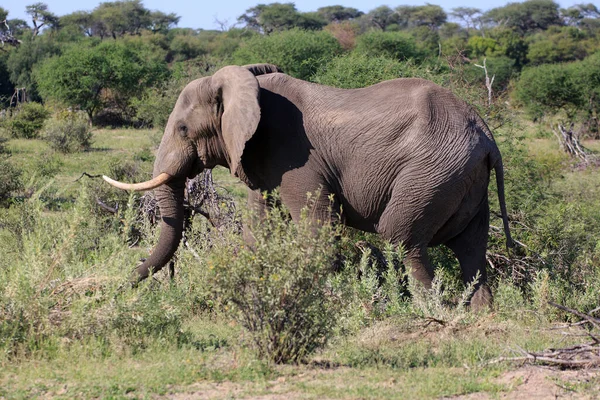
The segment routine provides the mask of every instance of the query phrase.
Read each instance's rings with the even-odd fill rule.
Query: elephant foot
[[[492,306],[493,297],[490,288],[485,284],[480,285],[474,293],[470,301],[470,306],[472,311],[478,312],[482,312],[489,311]]]

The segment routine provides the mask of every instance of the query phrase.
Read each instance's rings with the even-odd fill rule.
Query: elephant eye
[[[188,132],[188,129],[186,125],[180,125],[178,128],[179,134],[184,137],[186,137]]]

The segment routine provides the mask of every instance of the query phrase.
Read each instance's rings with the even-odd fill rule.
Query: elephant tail
[[[502,158],[499,151],[496,146],[495,156],[493,160],[493,168],[495,172],[497,185],[498,196],[504,230],[506,237],[506,243],[507,249],[515,248],[515,243],[511,237],[507,211],[505,198],[504,181],[504,171],[503,167]]]

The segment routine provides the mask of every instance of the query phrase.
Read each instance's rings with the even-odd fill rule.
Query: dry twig
[[[500,357],[490,361],[489,364],[493,364],[503,362],[517,362],[556,366],[563,368],[581,368],[600,367],[600,339],[593,331],[585,331],[587,337],[593,340],[587,343],[573,345],[569,347],[561,348],[552,348],[539,352],[531,352],[520,348],[516,350],[520,355],[515,357]],[[551,302],[547,303],[561,310],[576,315],[584,320],[570,326],[580,326],[584,323],[590,323],[594,329],[600,330],[600,319],[579,311]]]

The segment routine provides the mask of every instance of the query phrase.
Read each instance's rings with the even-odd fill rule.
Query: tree
[[[123,0],[125,1],[106,2],[102,3],[92,11],[91,16],[92,30],[93,34],[102,38],[106,36],[111,36],[115,39],[126,34],[138,34],[144,29],[149,29],[152,25],[152,13],[142,5],[141,0]],[[171,14],[166,17],[170,18]]]
[[[529,45],[527,57],[532,64],[537,65],[545,63],[552,63],[572,61],[584,59],[587,55],[587,49],[592,48],[591,44],[587,41],[584,32],[572,26],[567,26],[563,27],[552,27],[546,31],[541,32],[533,36]]]
[[[58,27],[59,18],[48,10],[48,6],[44,3],[39,2],[34,4],[26,6],[26,12],[32,19],[33,27],[33,35],[34,37],[38,35],[42,27],[47,26],[54,28]]]
[[[423,6],[400,6],[395,9],[398,23],[401,27],[410,28],[424,26],[428,27],[433,30],[437,30],[447,19],[447,15],[443,9],[440,6],[427,3]]]
[[[380,6],[370,11],[365,17],[374,25],[385,31],[389,25],[397,23],[397,16],[391,8],[387,6]]]
[[[150,22],[148,28],[154,33],[159,33],[157,32],[165,33],[179,23],[180,17],[173,13],[166,14],[160,11],[154,11],[150,13]]]
[[[490,23],[495,26],[500,26],[517,30],[519,34],[524,35],[532,33],[539,30],[544,30],[553,25],[562,25],[563,23],[559,13],[559,5],[552,0],[528,0],[521,3],[510,3],[505,6],[492,9],[485,13],[483,17]]]
[[[141,94],[145,88],[153,85],[157,82],[165,79],[167,72],[166,63],[152,60],[125,43],[109,41],[92,47],[88,46],[74,45],[70,47],[60,56],[52,57],[41,64],[34,72],[40,93],[45,101],[53,101],[84,110],[91,118],[110,101],[120,108],[122,112],[127,112],[131,98]]]
[[[272,3],[267,5],[261,4],[247,10],[245,14],[241,15],[238,19],[239,22],[243,23],[249,28],[265,34],[295,28],[314,30],[320,29],[328,23],[317,13],[299,13],[293,3]]]
[[[89,37],[93,36],[93,17],[91,13],[86,11],[77,11],[70,14],[65,15],[60,17],[59,24],[63,30],[64,29],[69,27],[73,27],[82,34],[83,34]]]
[[[352,20],[358,18],[364,14],[363,12],[355,8],[350,7],[346,7],[339,5],[335,5],[331,6],[322,7],[317,9],[317,13],[323,18],[330,23],[338,23],[343,21]]]
[[[60,45],[48,35],[41,35],[36,38],[30,35],[24,36],[21,44],[10,52],[6,63],[11,83],[16,87],[22,88],[26,88],[29,97],[34,100],[39,99],[36,84],[32,77],[32,70],[37,63],[47,58],[60,53]]]
[[[174,61],[183,61],[192,59],[207,53],[206,42],[196,36],[188,35],[176,35],[170,43],[170,49],[171,53],[170,58]]]
[[[457,7],[452,9],[450,15],[461,21],[465,23],[468,32],[471,28],[475,28],[480,23],[479,18],[482,13],[479,8],[467,7]]]
[[[586,4],[578,4],[568,8],[560,10],[562,16],[566,24],[572,26],[579,26],[584,19],[591,18],[595,19],[600,18],[600,12],[597,7],[597,6],[591,3]]]

